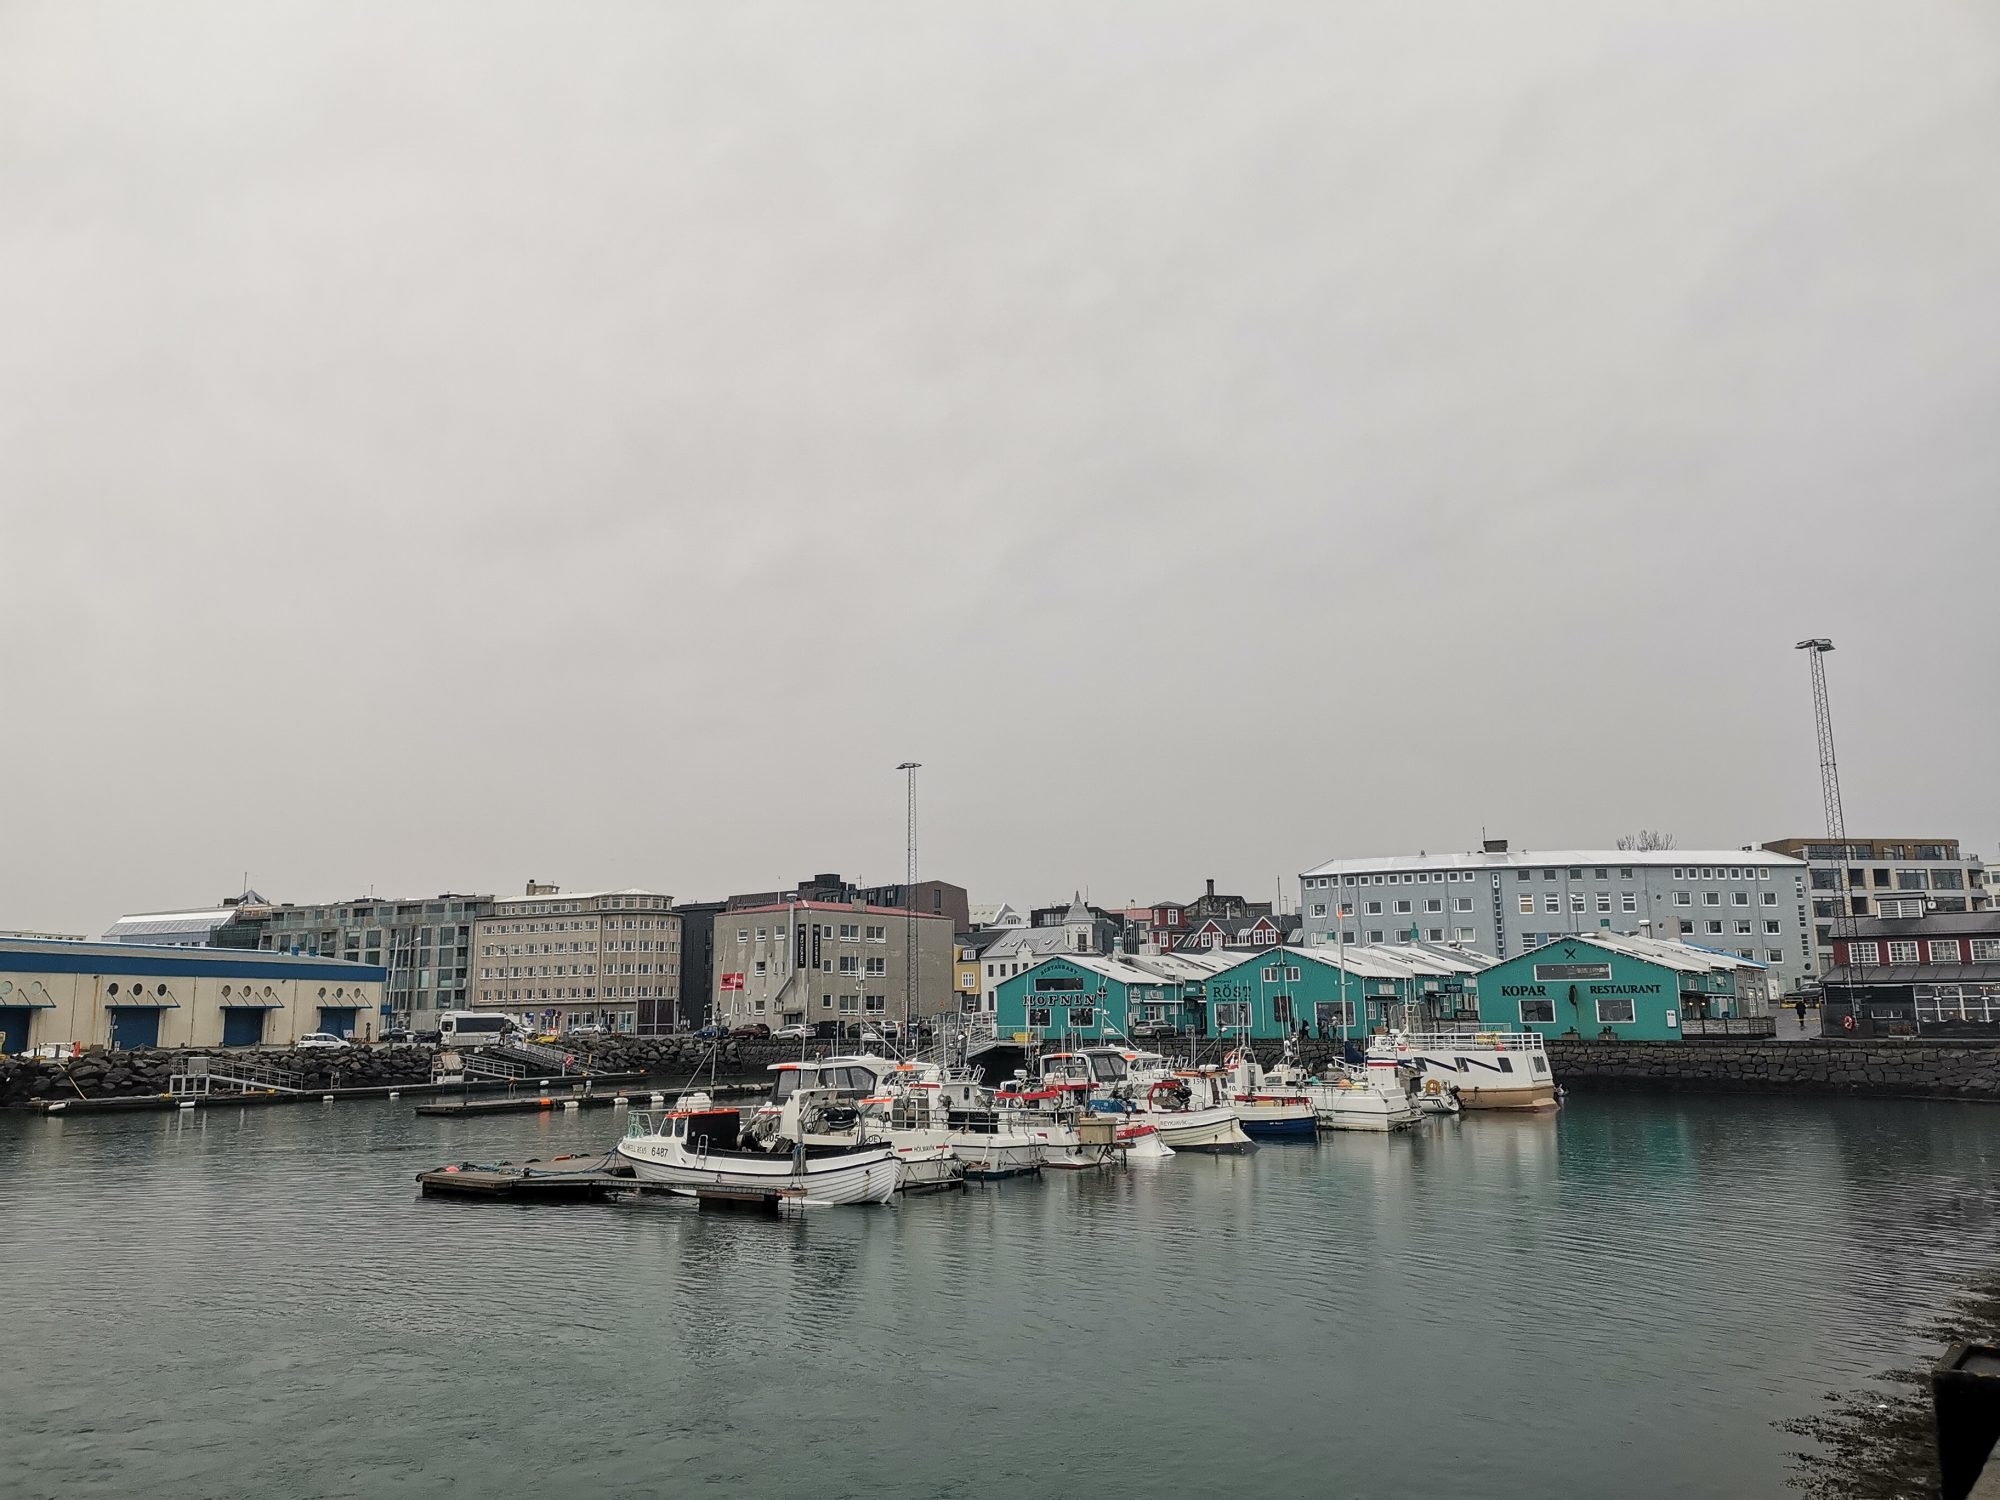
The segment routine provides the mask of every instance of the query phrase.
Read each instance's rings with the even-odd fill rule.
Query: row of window
[[[495,904],[495,915],[546,915],[596,911],[655,911],[669,909],[669,898],[657,896],[605,896],[588,900],[566,899],[526,902],[515,900]]]
[[[1964,950],[1959,939],[1934,939],[1922,944],[1928,962],[1935,964],[1956,964],[1967,961],[1962,955]],[[1914,964],[1919,962],[1920,943],[1915,940],[1891,940],[1886,943],[1887,962],[1891,964]],[[1872,941],[1850,941],[1847,945],[1850,963],[1863,965],[1882,962],[1883,945]],[[1970,963],[2000,961],[2000,939],[1970,939]]]
[[[1450,941],[1461,944],[1470,944],[1476,940],[1476,931],[1468,926],[1451,929]],[[1439,926],[1423,930],[1424,940],[1433,943],[1445,943],[1447,929]],[[1358,945],[1357,929],[1343,929],[1338,936],[1338,942],[1347,945]],[[1389,940],[1382,929],[1368,929],[1365,934],[1369,944],[1381,944]],[[1406,930],[1398,930],[1393,940],[1400,942],[1408,936]],[[1323,934],[1325,941],[1334,942],[1337,934],[1330,930]]]
[[[839,924],[837,935],[839,941],[846,942],[864,941],[874,943],[886,943],[886,928],[881,925],[867,925],[864,930],[862,924]],[[783,925],[778,925],[768,930],[760,925],[754,929],[755,941],[762,943],[768,940],[782,942],[786,939],[789,930]],[[750,943],[752,928],[738,928],[734,937],[738,944]],[[829,939],[837,936],[830,926],[822,935]]]
[[[515,989],[483,989],[478,992],[482,1004],[547,1000],[594,1000],[599,998],[598,986],[580,987],[530,987]],[[604,986],[601,997],[608,1000],[617,998],[633,999],[670,998],[674,992],[663,986],[638,985],[620,987]]]
[[[549,943],[481,944],[480,957],[498,957],[556,953],[651,952],[655,950],[654,939],[626,939],[607,941],[574,941]],[[676,952],[679,946],[676,941],[662,939],[657,946],[660,952]]]
[[[1636,1019],[1635,1001],[1630,997],[1598,997],[1595,1002],[1596,1021],[1601,1025],[1632,1024]],[[1555,1023],[1555,1002],[1551,999],[1528,999],[1520,1002],[1520,1022],[1525,1025],[1546,1025]]]

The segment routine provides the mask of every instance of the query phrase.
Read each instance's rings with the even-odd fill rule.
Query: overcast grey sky
[[[1596,843],[1643,824],[1710,846],[1816,831],[1821,819],[1801,635],[1828,633],[1850,829],[1954,835],[1994,852],[2000,717],[2000,12],[1988,5],[1780,0],[1037,4],[16,3],[0,3],[0,544],[8,625],[0,672],[0,926],[98,931],[121,911],[212,901],[250,880],[274,899],[639,883],[698,899],[832,869],[887,880],[902,870],[902,759],[919,759],[924,871],[1021,904],[1085,885],[1102,902],[1188,895],[1206,875],[1254,894],[1328,856],[1471,846],[1483,827],[1527,847]]]

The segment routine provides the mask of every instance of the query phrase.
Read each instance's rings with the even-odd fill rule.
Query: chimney
[[[1483,852],[1490,854],[1503,854],[1508,852],[1508,840],[1488,838],[1483,841]]]
[[[1215,895],[1215,882],[1213,878],[1209,878],[1206,882],[1206,896],[1212,900]]]

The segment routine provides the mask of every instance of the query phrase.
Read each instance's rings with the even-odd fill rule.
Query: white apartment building
[[[1451,944],[1506,958],[1574,934],[1604,930],[1679,941],[1757,961],[1771,969],[1778,993],[1790,992],[1815,971],[1804,863],[1766,850],[1509,850],[1506,840],[1489,840],[1480,851],[1336,859],[1300,874],[1304,942],[1310,946],[1342,943],[1363,946],[1408,941]]]
[[[529,1029],[595,1023],[623,1033],[636,1031],[642,1004],[679,995],[682,925],[669,896],[637,888],[610,892],[563,892],[556,886],[530,883],[523,897],[497,898],[473,926],[473,1008],[517,1014]]]

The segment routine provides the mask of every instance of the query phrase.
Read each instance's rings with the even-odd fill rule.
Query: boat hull
[[[1181,1111],[1138,1111],[1132,1117],[1136,1122],[1152,1125],[1163,1144],[1173,1151],[1238,1151],[1252,1148],[1255,1144],[1246,1133],[1234,1109],[1228,1106]]]
[[[1317,1133],[1315,1110],[1310,1102],[1302,1099],[1296,1102],[1263,1101],[1238,1101],[1233,1105],[1243,1132],[1254,1140],[1314,1139]]]
[[[888,1202],[901,1181],[901,1166],[888,1146],[867,1147],[853,1152],[809,1157],[801,1168],[789,1154],[760,1157],[759,1153],[695,1154],[670,1137],[628,1137],[615,1148],[618,1161],[630,1168],[639,1180],[695,1192],[705,1187],[738,1192],[766,1192],[834,1204],[870,1204]]]
[[[962,1165],[965,1178],[973,1180],[991,1180],[1037,1173],[1044,1162],[1041,1144],[1029,1134],[992,1135],[975,1133],[958,1133],[953,1136],[953,1152]]]

